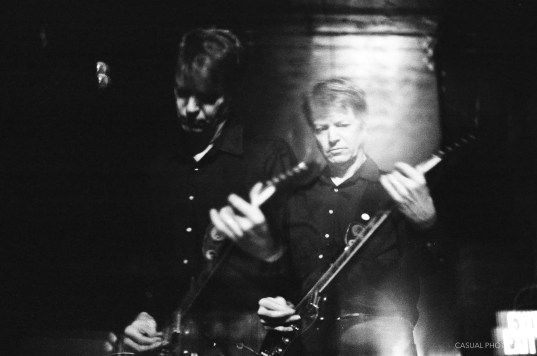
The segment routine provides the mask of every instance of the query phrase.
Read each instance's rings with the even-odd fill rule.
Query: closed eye
[[[192,97],[197,101],[195,102],[205,105],[214,105],[219,98],[219,96],[217,95],[211,94],[197,93],[193,93],[189,90],[184,88],[176,87],[175,90],[176,97],[186,100]]]
[[[188,90],[181,88],[175,88],[175,92],[176,96],[180,98],[185,99],[189,98],[192,94]]]
[[[346,127],[350,126],[350,124],[345,122],[338,122],[340,123],[336,123],[335,126],[338,127]]]
[[[319,134],[328,129],[328,126],[315,126],[314,128],[314,132],[317,134]]]
[[[215,103],[219,98],[219,96],[217,95],[212,95],[202,94],[200,93],[196,95],[197,100],[201,103],[203,104],[210,105],[215,104]]]

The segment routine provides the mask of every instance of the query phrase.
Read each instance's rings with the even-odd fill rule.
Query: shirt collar
[[[222,132],[220,136],[215,143],[215,148],[228,153],[236,155],[243,155],[243,128],[240,124],[230,120],[225,124]]]
[[[379,169],[375,162],[368,156],[366,159],[356,172],[348,179],[341,184],[341,186],[351,184],[355,182],[360,179],[374,182],[379,180],[380,174]],[[321,177],[320,175],[320,180],[325,183],[332,185],[335,185],[330,178],[328,172],[328,166],[323,171]]]
[[[239,156],[243,154],[243,129],[240,123],[238,123],[233,120],[228,120],[224,125],[220,135],[212,140],[206,149],[207,150],[198,161],[202,160],[206,157],[211,156],[218,151],[220,151]],[[185,143],[180,140],[178,140],[176,135],[169,144],[175,148],[171,150],[177,153],[174,153],[186,159],[195,159],[192,155],[188,153],[184,146]],[[177,124],[176,129],[182,131],[181,126]]]

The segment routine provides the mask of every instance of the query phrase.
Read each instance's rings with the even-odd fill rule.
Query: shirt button
[[[331,208],[328,212],[329,214],[333,214],[334,212]]]
[[[366,213],[362,213],[364,214],[361,214],[361,219],[365,221],[371,220],[370,219],[370,215]]]
[[[321,254],[317,257],[320,259],[323,259],[324,255],[323,257],[323,254]]]
[[[194,168],[194,171],[199,171],[199,168],[195,167],[197,168]]]
[[[186,230],[187,232],[191,232],[192,230],[192,228],[191,227],[187,227]]]
[[[339,190],[338,188],[334,188],[333,191],[337,193]]]
[[[325,238],[329,238],[330,236],[328,233],[324,235]]]
[[[184,263],[185,265],[189,263],[189,260],[188,259],[184,259],[183,261],[183,265]]]
[[[194,195],[193,197],[192,195],[187,198],[192,201],[193,199],[194,201]]]

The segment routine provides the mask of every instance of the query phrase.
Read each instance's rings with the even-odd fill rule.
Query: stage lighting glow
[[[428,65],[431,60],[427,54],[430,47],[423,44],[435,42],[430,37],[360,34],[348,34],[337,36],[318,35],[313,37],[313,63],[319,63],[318,71],[326,76],[343,76],[351,78],[367,93],[368,113],[366,150],[382,169],[390,170],[396,161],[416,163],[424,159],[431,153],[437,149],[440,137],[436,77]]]
[[[495,342],[499,344],[498,355],[533,355],[537,354],[537,311],[503,311],[496,314],[498,327],[494,330]]]

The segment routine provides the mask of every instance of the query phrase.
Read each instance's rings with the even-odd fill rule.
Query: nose
[[[189,113],[196,113],[199,111],[199,107],[197,101],[194,96],[190,96],[188,99],[186,107],[186,112]]]
[[[328,141],[330,145],[335,145],[339,140],[339,138],[336,133],[334,127],[330,126],[327,131]]]

